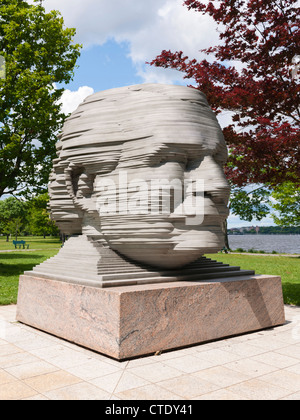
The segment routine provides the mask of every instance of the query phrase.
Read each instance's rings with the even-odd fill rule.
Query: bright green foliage
[[[250,222],[254,219],[260,221],[270,213],[270,207],[268,206],[269,198],[270,191],[266,188],[262,187],[247,191],[241,188],[236,187],[232,189],[230,203],[230,207],[232,214],[239,215],[241,219]]]
[[[300,188],[292,183],[285,183],[280,186],[276,188],[272,195],[272,197],[277,201],[271,205],[278,213],[279,211],[279,216],[274,215],[272,216],[276,224],[283,226],[293,226],[297,227],[300,226]]]
[[[54,236],[59,235],[59,231],[52,220],[50,218],[50,214],[47,208],[49,199],[47,192],[34,198],[29,201],[22,201],[14,197],[10,197],[4,200],[0,200],[0,233],[6,235],[8,240],[9,235],[17,236],[23,233],[34,235],[39,235],[43,236],[50,235]]]
[[[58,235],[59,231],[50,217],[49,211],[47,210],[47,206],[49,201],[49,197],[47,193],[35,198],[27,204],[27,222],[26,231],[33,235],[43,235],[44,237],[47,235]]]
[[[47,182],[52,163],[52,159],[56,157],[55,144],[57,140],[55,135],[62,125],[65,117],[61,112],[61,105],[57,104],[64,90],[54,88],[54,83],[67,83],[73,78],[73,71],[80,53],[80,46],[73,43],[74,29],[65,28],[63,19],[57,11],[46,13],[44,8],[39,4],[31,5],[22,0],[0,0],[0,54],[4,57],[6,66],[6,77],[0,81],[0,196],[21,190],[25,194],[31,186],[31,191],[42,191]]]
[[[0,233],[5,234],[7,237],[11,234],[17,237],[20,233],[25,224],[26,220],[26,207],[25,203],[13,197],[11,197],[4,200],[0,202]]]

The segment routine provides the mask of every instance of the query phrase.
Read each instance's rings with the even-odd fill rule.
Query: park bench
[[[29,245],[28,243],[27,245],[25,241],[13,241],[13,244],[15,247],[16,250],[18,246],[20,250],[22,246],[24,250],[27,246],[27,249],[29,249]]]

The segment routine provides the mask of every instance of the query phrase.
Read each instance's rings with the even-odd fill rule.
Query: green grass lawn
[[[7,305],[16,303],[17,299],[19,276],[25,272],[23,271],[30,271],[35,266],[41,263],[47,259],[55,255],[58,252],[54,250],[34,251],[24,252],[18,251],[10,253],[0,253],[0,305]]]
[[[238,266],[242,269],[251,270],[255,270],[256,274],[277,275],[282,278],[284,301],[285,303],[300,306],[300,258],[298,257],[269,256],[265,255],[258,256],[254,255],[241,255],[232,253],[234,254],[218,254],[207,256],[208,257],[233,266]]]
[[[27,237],[19,237],[18,240],[25,240],[30,246],[29,250],[16,250],[12,242],[13,238],[7,243],[5,237],[0,237],[0,251],[12,250],[14,252],[0,252],[0,305],[16,304],[17,300],[19,277],[25,271],[30,271],[33,267],[51,257],[56,255],[61,246],[59,238]]]
[[[60,248],[61,244],[60,240],[59,238],[51,237],[46,237],[46,238],[35,236],[37,237],[29,236],[25,237],[19,235],[18,240],[19,241],[25,241],[28,245],[29,243],[29,250],[39,249],[52,249],[52,248],[56,249]],[[0,251],[3,250],[14,250],[15,246],[13,244],[13,240],[16,238],[11,238],[9,242],[6,242],[6,237],[0,237]]]
[[[33,267],[51,257],[56,255],[61,246],[61,242],[56,238],[27,237],[21,238],[31,245],[29,250],[15,250],[12,242],[6,243],[4,237],[0,237],[0,251],[9,250],[14,252],[0,252],[0,305],[16,304],[17,298],[19,276],[26,271],[30,271]],[[256,274],[262,274],[277,275],[281,276],[283,285],[284,300],[286,304],[292,304],[300,306],[300,258],[292,257],[247,255],[231,254],[214,254],[207,257],[232,265],[247,269],[255,270]]]

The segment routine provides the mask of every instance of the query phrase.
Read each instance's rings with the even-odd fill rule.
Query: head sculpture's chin
[[[222,233],[206,232],[204,237],[197,240],[185,240],[171,244],[169,240],[166,242],[157,240],[138,242],[133,239],[124,239],[116,245],[116,241],[108,241],[109,247],[131,261],[139,264],[161,269],[176,269],[184,267],[196,261],[206,254],[216,253],[222,249],[224,245],[224,242]]]
[[[201,250],[195,251],[174,250],[166,251],[161,252],[155,248],[149,247],[149,249],[144,249],[142,253],[140,248],[138,249],[133,249],[132,252],[128,251],[120,251],[116,250],[122,255],[132,261],[139,264],[149,266],[154,268],[170,270],[174,269],[178,269],[190,264],[199,259],[199,258],[205,254]]]

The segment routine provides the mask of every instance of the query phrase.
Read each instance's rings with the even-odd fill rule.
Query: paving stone
[[[229,400],[300,400],[300,381],[299,344],[290,341],[284,342],[282,337],[292,332],[293,328],[287,329],[286,325],[270,330],[244,336],[232,338],[162,354],[161,356],[152,356],[121,362],[115,360],[22,325],[7,323],[6,319],[11,318],[16,308],[12,307],[0,307],[0,324],[5,325],[9,331],[9,341],[0,337],[0,400],[77,400],[81,399],[106,400]],[[294,316],[300,316],[300,308],[294,308],[293,312]],[[29,333],[33,341],[30,345]]]

